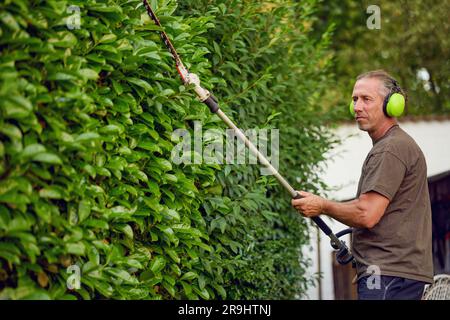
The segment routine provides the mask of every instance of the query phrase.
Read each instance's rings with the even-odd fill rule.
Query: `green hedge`
[[[225,126],[194,98],[193,91],[182,85],[154,24],[149,20],[140,1],[40,1],[14,0],[0,4],[0,276],[0,297],[11,299],[84,299],[101,298],[132,299],[292,299],[302,294],[310,280],[303,275],[308,262],[301,256],[300,247],[308,242],[308,224],[290,208],[289,198],[270,177],[260,177],[258,166],[194,164],[177,166],[169,160],[175,142],[170,138],[174,130],[181,128],[193,131],[193,121],[202,121],[203,130]],[[333,116],[321,114],[320,95],[326,87],[330,57],[327,51],[329,33],[316,40],[308,37],[316,2],[276,1],[271,4],[261,1],[185,1],[179,5],[167,0],[151,2],[166,30],[190,71],[198,74],[204,84],[218,96],[224,110],[245,128],[280,128],[280,169],[294,184],[302,180],[301,188],[314,191],[322,184],[317,178],[317,164],[333,140],[321,123]],[[73,275],[66,269],[74,264],[81,268],[81,289],[69,290],[66,283]],[[74,22],[70,5],[79,6],[81,28],[68,28],[67,21]]]

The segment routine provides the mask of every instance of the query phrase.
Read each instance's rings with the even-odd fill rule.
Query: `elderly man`
[[[360,130],[366,131],[372,139],[373,147],[367,156],[362,168],[356,199],[348,202],[334,202],[306,192],[299,191],[302,199],[292,200],[292,204],[303,216],[310,217],[325,214],[353,228],[352,243],[352,250],[356,263],[359,299],[420,299],[425,285],[433,280],[431,220],[431,209],[427,181],[426,161],[420,148],[410,136],[400,128],[395,117],[402,113],[405,105],[405,95],[396,80],[383,70],[366,72],[358,77],[353,89],[351,109]]]

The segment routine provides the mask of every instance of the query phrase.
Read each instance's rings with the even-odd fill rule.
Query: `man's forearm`
[[[292,204],[303,216],[310,217],[314,217],[320,214],[325,214],[351,227],[366,228],[373,228],[380,220],[389,204],[389,199],[383,195],[373,191],[361,194],[358,199],[347,202],[339,202],[331,201],[310,193],[302,191],[298,191],[303,198],[290,200]]]
[[[357,228],[367,227],[367,218],[364,213],[366,212],[361,204],[359,199],[346,202],[337,202],[329,200],[324,201],[323,209],[323,213],[337,220],[342,223],[347,225],[351,227],[359,227]]]

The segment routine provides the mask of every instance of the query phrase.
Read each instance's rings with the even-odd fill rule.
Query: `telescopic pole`
[[[265,157],[242,132],[228,117],[219,107],[217,99],[207,90],[201,87],[199,77],[195,74],[189,73],[183,64],[179,56],[167,35],[163,30],[160,22],[147,0],[142,0],[151,19],[154,21],[157,26],[161,27],[160,35],[163,41],[175,60],[176,67],[184,84],[189,85],[194,85],[194,89],[199,99],[208,106],[211,112],[217,114],[220,119],[231,129],[233,129],[237,137],[243,141],[248,148],[257,158],[262,165],[267,168],[270,172],[278,181],[290,194],[292,198],[297,199],[303,198],[270,163]],[[337,257],[338,262],[342,264],[348,263],[354,259],[345,243],[338,238],[321,218],[317,216],[311,218],[317,225],[330,239],[331,244],[334,249],[338,250]]]

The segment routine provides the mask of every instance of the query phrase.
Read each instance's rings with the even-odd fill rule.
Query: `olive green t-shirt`
[[[381,138],[375,142],[363,165],[357,193],[357,197],[364,193],[374,191],[388,198],[390,202],[384,214],[378,223],[372,229],[362,228],[355,228],[352,237],[352,250],[357,263],[357,269],[358,279],[365,275],[370,275],[375,270],[379,270],[382,275],[396,276],[431,283],[433,278],[431,208],[428,189],[426,161],[421,150],[412,138],[396,124]],[[380,269],[372,268],[365,270],[370,266],[375,266]]]

